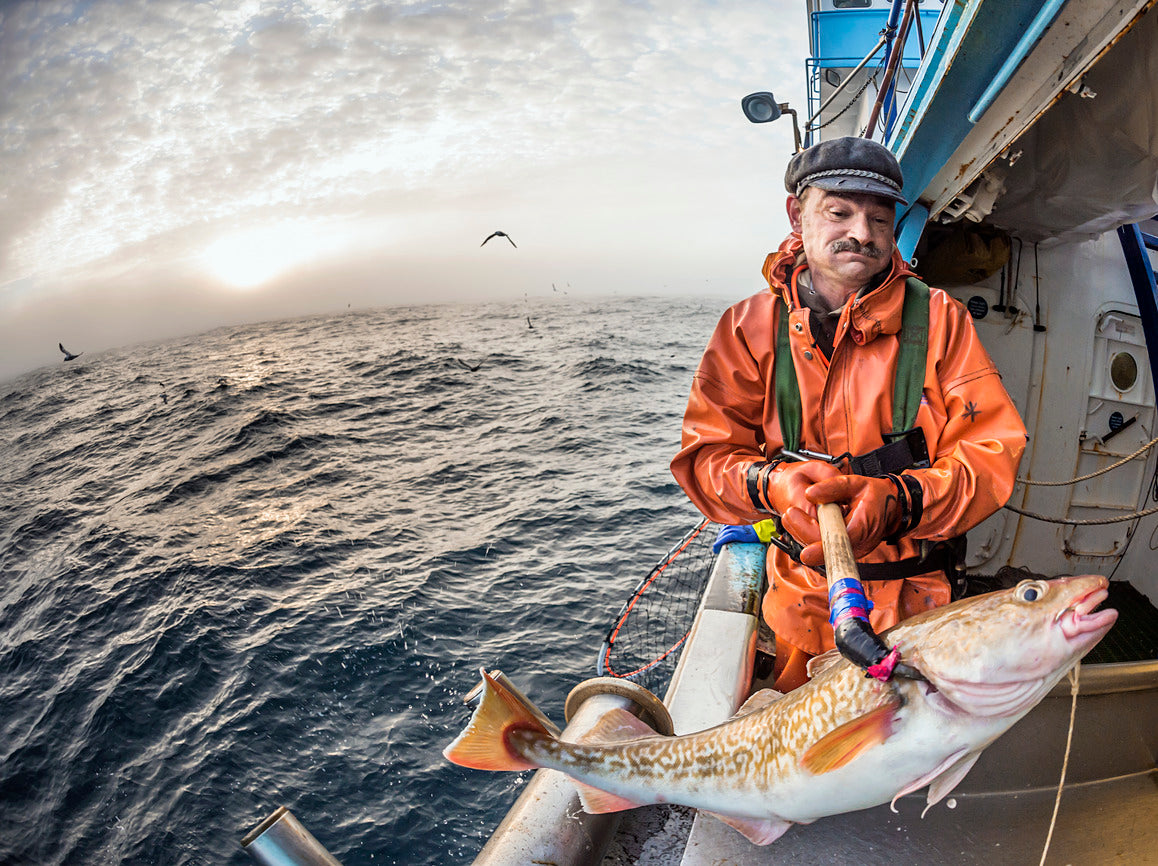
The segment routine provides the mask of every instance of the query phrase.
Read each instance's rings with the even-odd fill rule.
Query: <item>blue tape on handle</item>
[[[830,623],[834,628],[840,622],[850,617],[861,619],[867,622],[869,612],[873,609],[873,604],[865,595],[860,581],[854,578],[844,578],[833,582],[829,589]]]

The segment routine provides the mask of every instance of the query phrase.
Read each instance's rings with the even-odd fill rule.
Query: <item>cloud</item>
[[[212,4],[167,0],[6,4],[0,19],[0,309],[22,294],[148,269],[190,275],[204,249],[228,235],[284,222],[351,227],[351,236],[375,245],[363,256],[397,253],[434,259],[467,220],[507,213],[534,220],[527,207],[552,208],[566,195],[569,208],[556,216],[573,228],[611,218],[619,225],[625,256],[637,232],[646,255],[658,233],[678,231],[673,215],[688,210],[753,213],[764,185],[781,171],[791,131],[750,128],[739,115],[738,97],[751,90],[788,87],[787,97],[801,103],[806,14],[797,1],[716,3],[681,0],[659,4],[594,0],[567,4],[534,0],[429,3],[243,0]],[[709,203],[686,201],[690,195],[725,197]],[[609,200],[637,216],[608,212]]]

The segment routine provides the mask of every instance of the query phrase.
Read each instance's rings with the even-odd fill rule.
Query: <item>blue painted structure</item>
[[[881,35],[891,28],[895,31],[903,0],[895,0],[890,8],[853,8],[817,10],[810,14],[810,56],[806,61],[806,68],[809,118],[815,115],[821,103],[821,76],[824,69],[846,69],[857,66],[878,46]],[[920,30],[914,23],[905,42],[900,63],[902,68],[915,69],[920,65],[922,57],[921,33],[926,43],[941,13],[939,7],[919,10]],[[882,49],[874,54],[882,68],[887,61],[892,40]],[[891,103],[885,107],[884,117],[889,118],[895,115],[895,92],[890,92]],[[810,132],[807,143],[814,143]]]
[[[976,123],[990,106],[1007,84],[1028,53],[1057,15],[1066,0],[1048,0],[1041,8],[1010,54],[1005,60],[1000,70],[970,111],[968,117],[971,123]]]
[[[1158,238],[1142,231],[1137,224],[1120,227],[1117,231],[1123,250],[1139,308],[1139,316],[1143,324],[1152,375],[1158,381],[1158,280],[1147,250],[1158,250]]]
[[[887,144],[898,156],[905,178],[903,193],[908,201],[915,202],[974,126],[969,111],[978,103],[971,95],[985,92],[996,82],[1001,83],[1005,59],[1010,57],[1031,27],[1038,31],[1052,21],[1059,9],[1053,5],[1049,17],[1042,14],[1046,7],[1038,0],[1004,0],[997,2],[966,0],[947,7],[934,32],[927,54]],[[910,258],[921,233],[910,226],[901,254]],[[904,223],[907,215],[903,213],[899,222]]]

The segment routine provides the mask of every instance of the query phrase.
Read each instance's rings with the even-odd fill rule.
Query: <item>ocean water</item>
[[[478,666],[499,667],[558,722],[568,689],[591,675],[609,621],[638,580],[699,518],[668,473],[692,372],[725,300],[611,297],[599,300],[393,308],[224,329],[188,339],[88,355],[0,385],[0,864],[245,864],[239,838],[279,805],[286,805],[344,865],[469,863],[529,776],[471,771],[448,764],[440,753],[470,715],[460,697],[476,683]]]

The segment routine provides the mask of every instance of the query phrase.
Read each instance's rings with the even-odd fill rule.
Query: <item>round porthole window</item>
[[[1112,383],[1117,390],[1123,392],[1128,391],[1133,388],[1137,381],[1138,375],[1138,367],[1135,358],[1128,352],[1119,352],[1112,357],[1110,365],[1110,375]]]

